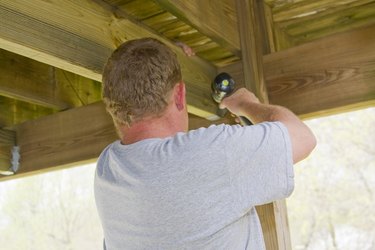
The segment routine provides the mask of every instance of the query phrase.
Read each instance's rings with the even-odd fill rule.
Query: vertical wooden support
[[[272,38],[268,39],[266,29],[270,22],[265,19],[264,3],[260,0],[236,0],[237,13],[242,55],[243,70],[245,86],[249,89],[264,103],[268,103],[268,98],[267,91],[263,75],[263,54],[272,51],[271,44],[267,40],[268,48],[265,48],[263,41],[266,39],[271,40]],[[262,226],[266,248],[267,250],[286,250],[291,248],[290,238],[285,200],[256,207]]]
[[[268,98],[267,91],[263,75],[263,51],[262,40],[263,32],[261,32],[261,24],[259,21],[259,4],[262,4],[262,1],[254,0],[237,0],[236,4],[238,21],[238,25],[240,37],[242,61],[245,87],[252,91],[263,103],[268,103]]]
[[[0,175],[8,175],[13,173],[9,170],[11,169],[12,151],[13,146],[15,146],[15,140],[16,136],[14,131],[0,129]]]

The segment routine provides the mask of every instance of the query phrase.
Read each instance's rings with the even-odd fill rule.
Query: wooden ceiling
[[[1,24],[0,37],[0,59],[0,104],[1,108],[0,127],[11,129],[17,124],[57,112],[92,103],[100,100],[100,88],[101,70],[110,52],[123,41],[137,37],[148,36],[159,37],[170,45],[176,42],[184,42],[196,52],[196,58],[183,58],[184,77],[190,87],[189,97],[192,113],[207,118],[216,108],[209,98],[210,79],[218,70],[238,64],[241,57],[240,37],[238,30],[236,4],[234,0],[199,1],[167,0],[107,0],[85,1],[12,1],[1,0],[0,5]],[[349,32],[360,28],[375,25],[375,0],[265,0],[260,9],[264,13],[263,17],[264,43],[269,47],[271,52],[281,51],[339,33]],[[314,53],[319,53],[319,49],[312,46]],[[180,58],[185,56],[179,51]],[[269,91],[272,96],[273,86]],[[347,42],[336,40],[337,43]],[[266,79],[271,77],[266,73]],[[371,28],[368,32],[374,32]]]
[[[205,120],[215,118],[217,106],[211,99],[211,82],[217,73],[223,71],[230,72],[239,86],[258,85],[244,80],[248,65],[245,61],[244,51],[247,44],[243,42],[256,36],[261,40],[261,57],[266,89],[269,102],[286,106],[302,117],[321,115],[374,105],[375,89],[375,0],[188,0],[48,0],[0,0],[0,147],[22,143],[27,138],[23,159],[29,154],[33,156],[37,147],[44,145],[42,133],[57,136],[53,130],[63,130],[66,126],[73,130],[82,127],[70,137],[79,136],[87,143],[89,129],[83,128],[107,116],[101,109],[101,71],[110,53],[121,43],[130,39],[144,37],[156,37],[172,47],[182,64],[183,78],[187,85],[188,108],[192,119],[191,128],[211,123]],[[251,17],[258,21],[253,28],[246,27],[246,21],[238,22],[249,12],[245,4],[250,2],[255,9]],[[195,50],[196,56],[187,57],[177,45],[180,41]],[[63,142],[57,146],[74,144],[60,133]],[[55,160],[54,165],[67,163],[67,160]],[[34,157],[30,165],[42,164]],[[75,120],[84,120],[86,126]]]

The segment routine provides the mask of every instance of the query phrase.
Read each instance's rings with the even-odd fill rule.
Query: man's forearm
[[[242,116],[244,116],[253,122],[254,124],[263,122],[268,121],[272,122],[273,121],[281,121],[281,122],[285,120],[294,119],[293,115],[294,116],[295,116],[292,112],[285,108],[280,106],[266,104],[251,102],[244,104],[241,113]]]
[[[293,155],[293,161],[297,162],[307,157],[314,148],[316,144],[316,140],[315,137],[311,131],[296,115],[286,108],[279,106],[260,103],[257,97],[251,92],[243,88],[241,88],[229,97],[224,98],[221,104],[220,104],[222,108],[227,108],[234,114],[238,116],[244,116],[254,123],[278,121],[283,123],[288,130],[292,145]]]
[[[287,128],[291,138],[293,154],[293,160],[295,163],[307,157],[316,145],[316,141],[315,137],[309,128],[292,112],[286,108],[280,106],[249,102],[245,106],[241,113],[255,124],[268,121],[269,122],[278,121],[283,123]]]

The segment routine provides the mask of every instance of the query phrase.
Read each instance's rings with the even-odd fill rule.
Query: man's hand
[[[226,108],[233,114],[237,116],[246,116],[246,110],[247,108],[249,103],[260,103],[258,98],[251,92],[248,90],[244,88],[240,88],[231,95],[227,97],[224,98],[220,104],[220,108],[222,109]]]

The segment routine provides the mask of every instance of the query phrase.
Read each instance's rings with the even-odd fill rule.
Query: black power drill
[[[227,73],[223,72],[223,73],[218,74],[215,78],[212,84],[212,91],[213,89],[212,98],[218,103],[220,103],[223,99],[224,97],[228,96],[233,92],[235,88],[235,84],[236,84],[232,77]],[[245,117],[239,117],[241,124],[246,125],[253,125],[253,123]],[[221,117],[222,117],[226,114],[227,110],[225,109],[221,109],[219,108],[217,114]]]

